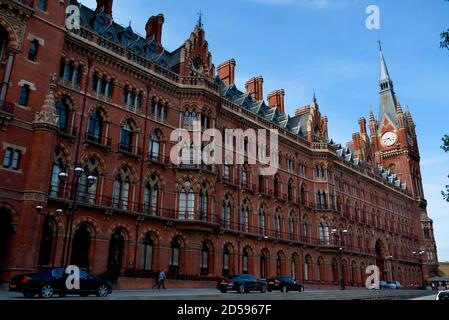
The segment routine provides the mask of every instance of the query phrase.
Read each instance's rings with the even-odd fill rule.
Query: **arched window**
[[[277,254],[276,261],[276,274],[278,277],[283,276],[283,254],[282,252],[278,252]]]
[[[325,266],[324,261],[322,257],[319,257],[317,261],[317,275],[318,281],[321,281],[325,280]]]
[[[180,191],[179,196],[179,219],[184,220],[193,220],[194,218],[195,198],[192,182],[188,180],[186,181],[185,181]]]
[[[157,132],[153,132],[151,136],[150,157],[151,160],[160,161],[161,161],[160,154],[161,156],[161,141],[159,135],[158,136]]]
[[[321,219],[319,228],[319,232],[320,240],[321,244],[328,245],[329,243],[329,229],[327,224],[325,220],[323,219]]]
[[[76,230],[73,239],[71,262],[72,265],[75,265],[81,268],[88,268],[90,264],[89,255],[90,247],[91,233],[87,225],[83,224]]]
[[[242,206],[241,212],[240,223],[241,227],[241,231],[248,232],[249,230],[249,206],[247,202],[247,200],[245,200]]]
[[[259,233],[261,235],[265,235],[265,226],[266,216],[265,209],[263,206],[259,211],[259,221],[258,219]]]
[[[90,157],[92,158],[88,159],[84,167],[84,174],[80,177],[79,183],[78,200],[86,203],[95,204],[97,197],[97,191],[99,172],[99,168],[100,166],[98,160],[94,157]],[[95,179],[89,179],[89,177],[95,177]]]
[[[249,265],[250,249],[247,247],[246,246],[243,250],[242,261],[242,270],[243,274],[248,274],[249,272]]]
[[[298,258],[296,254],[293,254],[291,258],[291,277],[296,280],[298,275],[297,268],[298,262]]]
[[[268,264],[268,253],[265,249],[261,251],[260,258],[260,277],[261,279],[265,279],[267,278]]]
[[[151,175],[150,179],[144,189],[144,212],[154,216],[157,215],[159,201],[158,203],[159,195],[159,189],[157,177],[153,174],[154,175]]]
[[[304,280],[307,281],[311,280],[312,273],[311,271],[312,263],[311,263],[312,261],[310,256],[307,256],[304,261]]]
[[[199,200],[199,204],[200,220],[205,221],[207,220],[208,216],[208,198],[207,185],[204,183],[201,190],[200,189]]]
[[[181,246],[179,240],[176,238],[174,238],[171,243],[171,253],[169,265],[169,272],[172,274],[177,274],[179,273],[180,261],[180,256]]]
[[[132,152],[133,134],[133,130],[131,125],[129,122],[122,125],[121,129],[120,142],[120,150],[123,151],[128,152]]]
[[[102,142],[103,124],[103,117],[100,111],[101,110],[96,110],[95,112],[91,114],[89,119],[88,136],[88,140],[93,142],[100,143]]]
[[[301,203],[302,205],[306,205],[307,201],[307,195],[306,186],[303,184],[301,187]]]
[[[279,197],[281,196],[280,191],[280,179],[278,175],[276,175],[274,179],[274,186],[273,184],[274,190],[274,195],[275,197]]]
[[[293,201],[294,199],[294,185],[292,180],[290,179],[288,183],[288,201]]]
[[[7,47],[8,49],[9,39],[9,35],[8,33],[3,26],[0,26],[0,61],[2,61],[5,55],[6,51]]]
[[[289,216],[289,236],[291,240],[294,240],[296,235],[295,232],[295,221],[294,214],[292,211]]]
[[[143,240],[142,247],[142,248],[141,269],[145,271],[152,271],[153,262],[154,242],[152,237],[151,234],[146,234]]]
[[[117,279],[122,273],[124,252],[125,246],[125,238],[124,233],[118,229],[114,231],[111,237],[109,244],[108,267],[108,275],[114,279]]]
[[[62,195],[62,188],[63,186],[61,180],[59,176],[60,173],[64,172],[65,168],[65,158],[63,153],[58,147],[55,151],[54,159],[54,163],[52,169],[51,179],[50,186],[50,196],[55,197],[63,196]]]
[[[303,242],[308,242],[309,240],[308,224],[307,220],[303,220],[302,223],[302,238]]]
[[[55,227],[56,225],[50,216],[46,215],[45,217],[43,230],[40,247],[38,265],[41,266],[48,266],[52,265],[53,255],[54,244],[55,232]]]
[[[126,210],[128,209],[130,194],[130,186],[131,182],[130,175],[130,170],[126,167],[122,167],[116,177],[114,183],[113,195],[113,199],[114,207],[121,209]]]
[[[221,223],[222,227],[229,229],[231,224],[231,205],[230,200],[228,195],[226,195],[224,200],[223,203],[222,212],[222,216]]]
[[[339,281],[339,269],[338,264],[336,259],[333,259],[331,263],[332,271],[332,280],[334,284],[337,284]],[[364,269],[363,272],[365,271]]]
[[[207,275],[209,274],[210,260],[209,262],[210,256],[210,247],[208,243],[203,243],[202,247],[201,256],[201,275]]]
[[[276,209],[274,218],[275,220],[275,236],[279,238],[281,237],[281,216],[279,210],[280,209]]]
[[[230,245],[225,245],[223,251],[223,275],[224,277],[228,277],[230,274],[230,260],[231,250],[229,246]]]
[[[56,102],[56,111],[59,118],[59,129],[63,132],[67,133],[68,132],[69,124],[69,115],[70,111],[69,110],[69,106],[66,98],[64,98]]]

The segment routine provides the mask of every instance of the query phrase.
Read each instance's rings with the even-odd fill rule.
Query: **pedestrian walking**
[[[166,289],[165,285],[166,275],[164,271],[165,270],[161,270],[159,274],[158,283],[158,289],[162,288],[161,287],[165,290]]]
[[[160,270],[158,270],[156,274],[155,272],[154,283],[152,287],[153,290],[156,287],[160,288],[159,287],[159,280]]]

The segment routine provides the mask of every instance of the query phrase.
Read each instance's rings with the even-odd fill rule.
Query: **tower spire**
[[[380,81],[390,81],[390,77],[389,73],[383,53],[381,41],[378,41],[380,54]]]

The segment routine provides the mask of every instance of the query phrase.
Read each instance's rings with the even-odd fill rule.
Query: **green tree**
[[[449,135],[445,135],[442,140],[443,142],[443,144],[441,148],[447,153],[449,153]],[[445,200],[449,202],[449,185],[446,186],[446,191],[442,191],[442,194]],[[449,179],[449,176],[448,177]]]

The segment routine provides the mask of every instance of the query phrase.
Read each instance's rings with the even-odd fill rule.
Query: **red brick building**
[[[262,76],[250,79],[242,92],[234,84],[236,63],[233,59],[215,68],[202,25],[198,23],[186,41],[174,52],[165,51],[162,42],[164,15],[153,16],[147,21],[145,37],[138,36],[130,27],[123,27],[112,20],[112,0],[97,1],[98,7],[94,12],[75,1],[0,0],[0,74],[1,82],[0,137],[1,152],[0,183],[0,281],[6,282],[15,274],[70,263],[118,280],[122,287],[149,285],[140,278],[151,277],[154,271],[165,269],[172,280],[210,280],[233,273],[252,273],[261,278],[278,274],[291,275],[309,284],[338,285],[341,278],[350,286],[364,285],[366,266],[376,263],[381,269],[383,279],[399,280],[405,285],[420,284],[427,277],[436,275],[438,268],[432,221],[427,215],[420,171],[420,158],[415,127],[410,111],[404,111],[394,93],[393,84],[381,52],[380,109],[377,119],[371,110],[369,122],[360,118],[360,130],[346,146],[335,143],[328,135],[327,118],[321,115],[317,99],[291,116],[285,113],[283,89],[272,92],[264,102]],[[192,120],[200,120],[203,128],[279,129],[279,173],[271,177],[259,176],[258,165],[175,165],[169,161],[172,131],[180,127],[191,129]],[[80,28],[68,29],[66,7],[74,4],[80,13]]]

